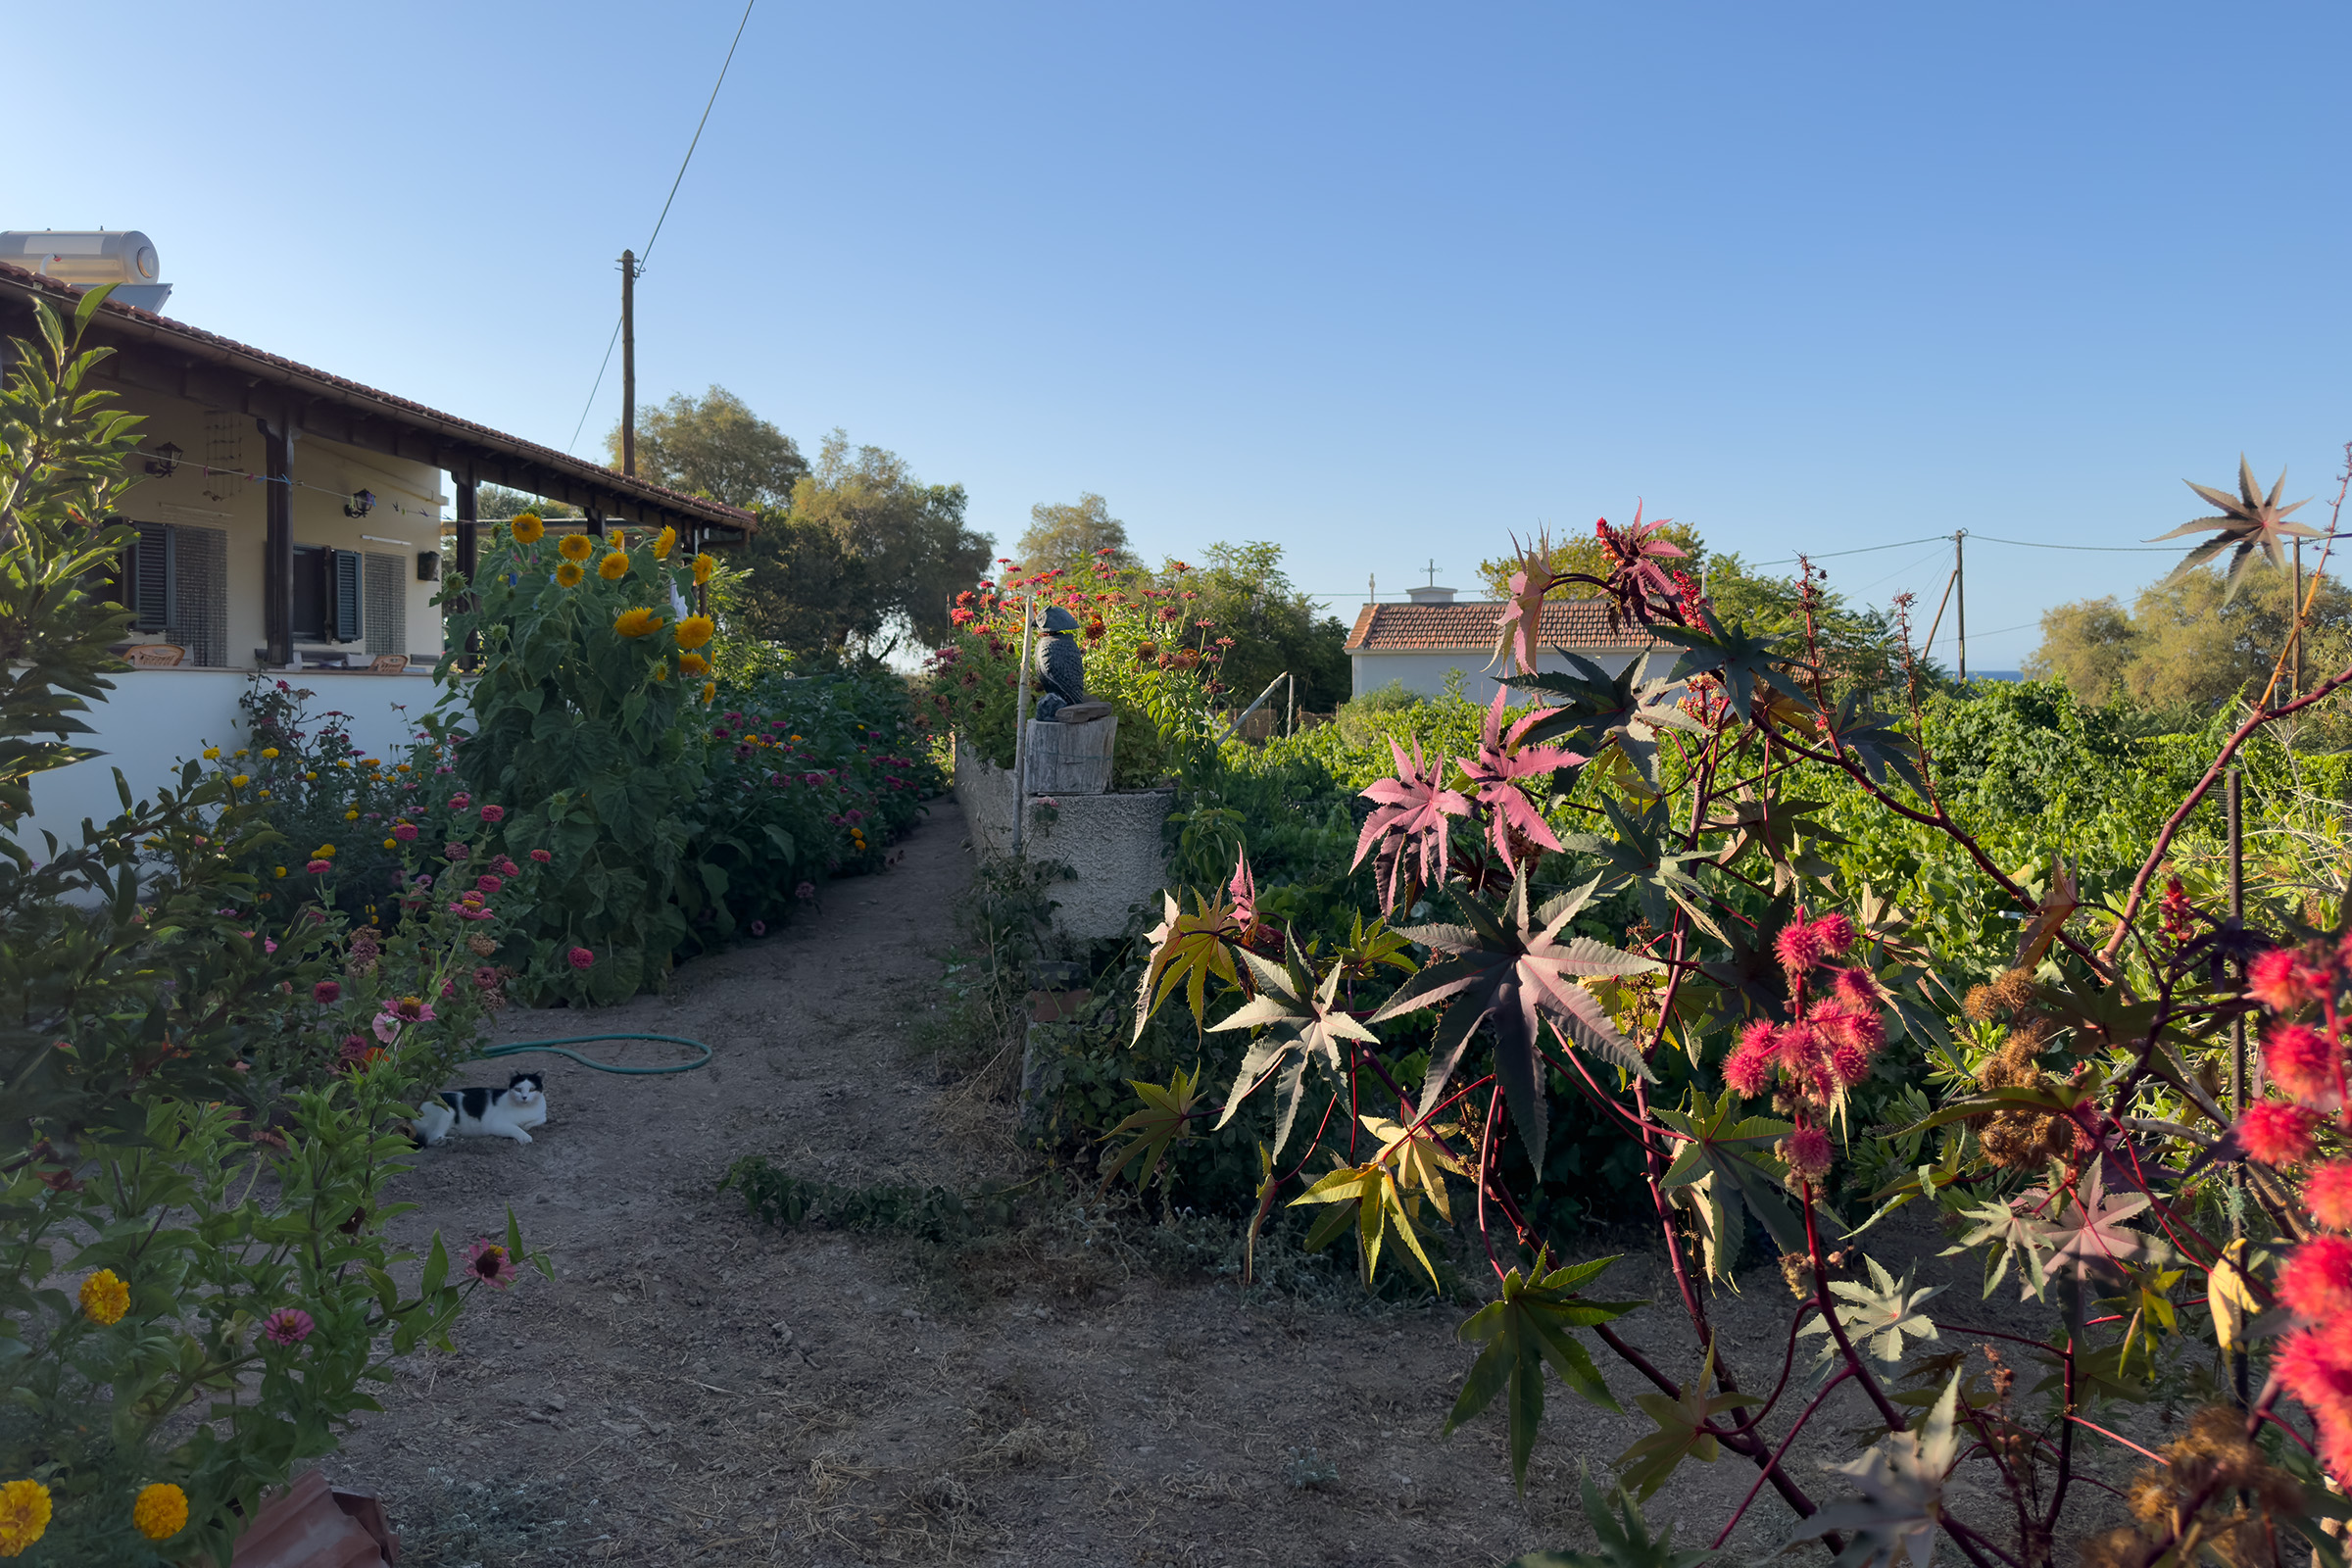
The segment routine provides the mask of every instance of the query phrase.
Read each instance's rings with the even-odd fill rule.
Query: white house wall
[[[1351,650],[1352,694],[1358,696],[1399,680],[1406,691],[1430,698],[1444,694],[1451,671],[1462,670],[1464,696],[1482,705],[1492,702],[1497,683],[1490,654],[1485,651],[1393,651]],[[1614,677],[1642,653],[1626,650],[1586,650],[1582,656]],[[1539,672],[1566,672],[1570,667],[1565,658],[1546,652],[1538,659]],[[1673,652],[1651,653],[1649,674],[1661,677],[1672,664]]]

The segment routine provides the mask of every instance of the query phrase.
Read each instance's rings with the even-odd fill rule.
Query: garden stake
[[[1027,716],[1029,705],[1029,684],[1034,617],[1034,597],[1033,593],[1023,604],[1023,628],[1015,709],[1013,716],[1015,737],[1014,770],[1015,774],[1015,810],[1011,833],[1011,854],[1017,859],[1024,858],[1024,833],[1027,796],[1025,763]]]
[[[2229,906],[2232,927],[2243,927],[2243,858],[2240,768],[2232,764],[2228,771],[2225,785],[2229,868]],[[2231,1110],[2233,1123],[2243,1118],[2246,1106],[2246,1072],[2247,1058],[2244,1017],[2242,1011],[2231,1019]],[[2242,1255],[2236,1244],[2243,1238],[2246,1167],[2242,1156],[2233,1166],[2230,1176],[2230,1256],[2234,1259]],[[2248,1403],[2249,1363],[2242,1342],[2231,1350],[2232,1388],[2240,1408]],[[2242,959],[2231,966],[2239,972],[2234,977],[2242,989],[2245,979]]]

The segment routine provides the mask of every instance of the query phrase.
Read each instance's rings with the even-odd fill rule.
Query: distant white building
[[[1353,694],[1359,696],[1398,680],[1407,691],[1426,696],[1443,694],[1451,671],[1462,671],[1465,695],[1482,704],[1493,701],[1500,665],[1494,658],[1503,601],[1458,601],[1452,588],[1425,587],[1410,589],[1410,603],[1371,603],[1362,608],[1346,644],[1351,660]],[[1663,676],[1681,650],[1634,628],[1611,629],[1606,600],[1551,600],[1544,605],[1538,668],[1546,672],[1569,668],[1558,649],[1576,653],[1615,676],[1637,660],[1648,660],[1647,676]]]

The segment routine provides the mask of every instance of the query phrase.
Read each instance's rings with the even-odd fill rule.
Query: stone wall
[[[1174,804],[1173,789],[1148,791],[1051,797],[1054,808],[1041,813],[1039,798],[1032,798],[1026,850],[1031,858],[1058,860],[1076,869],[1077,880],[1055,884],[1055,929],[1082,940],[1119,936],[1138,906],[1155,910],[1166,880],[1162,826]],[[1013,774],[972,754],[958,741],[955,790],[976,852],[1009,855],[1014,804]]]

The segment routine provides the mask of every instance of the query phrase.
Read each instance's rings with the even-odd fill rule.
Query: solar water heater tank
[[[111,300],[148,311],[160,311],[172,288],[160,280],[160,262],[151,240],[141,231],[107,231],[41,230],[0,232],[0,263],[20,267],[82,289],[107,282],[116,284]]]

